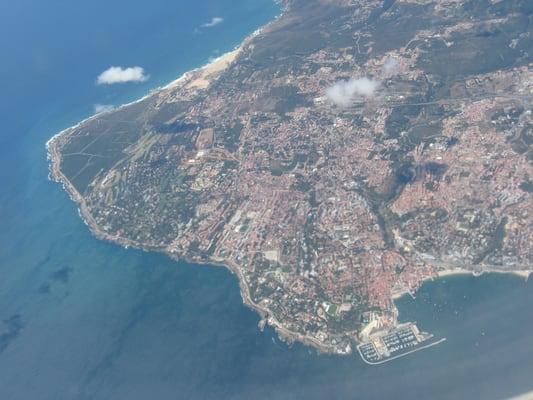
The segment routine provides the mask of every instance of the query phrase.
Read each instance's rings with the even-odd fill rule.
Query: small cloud
[[[101,85],[104,84],[108,85],[117,83],[138,82],[143,82],[149,79],[149,76],[145,74],[144,68],[138,66],[125,68],[114,66],[112,66],[100,74],[97,79],[97,84]]]
[[[379,86],[379,81],[365,77],[357,79],[351,79],[347,81],[339,81],[332,86],[325,90],[327,98],[335,104],[344,107],[349,106],[353,101],[356,96],[360,96],[368,98],[373,96],[376,90]]]
[[[398,63],[397,59],[393,58],[388,58],[384,64],[382,68],[383,72],[388,75],[392,75],[396,73],[398,70],[399,63]]]
[[[210,22],[205,23],[200,26],[203,28],[209,28],[214,27],[220,24],[224,21],[224,19],[220,17],[213,17]]]
[[[112,111],[114,108],[114,106],[109,104],[95,104],[94,107],[94,113],[97,114],[101,113],[106,112]]]

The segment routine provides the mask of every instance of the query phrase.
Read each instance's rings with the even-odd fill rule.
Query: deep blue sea
[[[95,104],[120,104],[132,100],[239,44],[245,37],[280,12],[270,0],[92,0],[0,1],[0,400],[125,399],[501,399],[533,390],[533,284],[512,276],[455,277],[424,284],[416,299],[404,298],[398,302],[402,318],[418,321],[420,327],[448,338],[446,343],[378,367],[367,366],[357,357],[322,356],[301,345],[287,346],[278,340],[272,330],[258,331],[258,315],[243,306],[236,280],[226,269],[173,262],[161,255],[123,248],[93,238],[79,217],[76,208],[58,184],[48,181],[45,142],[54,134],[92,114]],[[102,86],[95,85],[96,76],[111,65],[143,67],[151,78],[145,83]],[[223,23],[208,29],[197,29],[216,16],[224,19]]]

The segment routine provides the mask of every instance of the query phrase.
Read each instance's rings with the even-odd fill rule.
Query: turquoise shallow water
[[[279,341],[271,330],[258,331],[258,316],[243,306],[235,278],[225,269],[172,262],[163,256],[119,247],[93,238],[77,214],[76,207],[58,185],[47,180],[47,164],[44,144],[51,135],[89,115],[95,103],[119,104],[135,98],[238,44],[248,34],[272,18],[279,10],[268,0],[218,0],[169,2],[154,0],[149,2],[103,1],[82,2],[21,0],[14,4],[0,3],[0,47],[5,53],[0,68],[1,87],[0,172],[0,399],[384,399],[456,399],[471,398],[498,399],[533,390],[533,284],[511,276],[455,277],[425,284],[415,299],[403,298],[398,302],[403,319],[418,321],[420,327],[449,338],[444,344],[378,367],[368,367],[355,357],[322,356],[299,344],[289,347]],[[152,77],[144,84],[100,87],[93,84],[97,75],[110,65],[142,65]],[[194,33],[197,27],[215,16],[226,19],[217,29]]]

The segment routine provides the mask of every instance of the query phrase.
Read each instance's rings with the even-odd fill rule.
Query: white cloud
[[[399,64],[396,58],[388,58],[384,64],[383,67],[383,72],[388,75],[392,75],[396,73],[398,69]]]
[[[144,68],[138,66],[125,68],[114,66],[112,66],[106,70],[99,75],[97,79],[97,84],[101,85],[104,84],[110,84],[132,82],[143,82],[149,79],[149,76],[145,74]]]
[[[97,114],[110,111],[114,109],[114,106],[109,104],[95,104],[94,107],[94,113]]]
[[[220,24],[224,21],[224,19],[220,17],[213,17],[210,22],[205,23],[200,26],[203,28],[210,28],[216,26]]]
[[[351,79],[347,81],[339,81],[332,86],[325,90],[327,98],[335,104],[344,107],[349,106],[357,96],[367,97],[372,97],[379,86],[379,81],[365,77],[357,79]]]

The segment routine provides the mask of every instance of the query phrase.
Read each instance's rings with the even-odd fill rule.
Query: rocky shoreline
[[[92,215],[83,197],[73,186],[60,170],[61,156],[58,148],[62,135],[68,133],[70,127],[52,138],[47,144],[48,156],[50,160],[50,178],[54,181],[62,184],[72,200],[78,204],[81,217],[96,238],[109,241],[122,246],[135,248],[145,251],[154,251],[162,253],[176,261],[184,261],[207,266],[214,266],[227,268],[238,280],[243,304],[257,313],[261,318],[259,325],[262,329],[267,324],[273,328],[282,340],[289,344],[297,341],[314,348],[320,353],[327,354],[352,354],[351,348],[346,352],[340,351],[337,347],[326,345],[313,337],[304,335],[287,329],[282,323],[274,318],[269,310],[253,302],[251,298],[249,287],[238,265],[222,260],[207,260],[181,256],[169,251],[166,246],[149,246],[118,236],[111,235],[100,229]],[[492,273],[513,274],[528,280],[533,271],[529,270],[508,271],[492,269],[478,273],[462,268],[449,268],[438,271],[436,277],[429,277],[424,281],[459,275],[468,275],[479,276],[485,273]],[[392,294],[392,299],[396,300],[408,294],[414,297],[414,293],[404,293]],[[359,343],[358,338],[354,337],[354,342]]]
[[[48,157],[50,161],[50,179],[61,184],[74,202],[78,204],[80,216],[93,234],[97,239],[106,240],[125,247],[130,247],[146,251],[154,251],[162,253],[176,261],[184,261],[209,266],[226,267],[232,274],[236,275],[239,283],[241,296],[245,305],[261,316],[260,326],[267,324],[275,329],[280,338],[289,344],[297,341],[315,348],[319,353],[330,354],[339,354],[337,347],[325,345],[311,336],[306,336],[288,329],[279,321],[274,318],[269,310],[253,302],[251,298],[249,288],[242,273],[237,265],[219,260],[207,262],[204,260],[180,256],[168,251],[166,246],[149,246],[118,236],[111,235],[100,229],[92,215],[83,197],[74,187],[61,171],[60,167],[61,161],[61,155],[58,147],[62,136],[68,133],[71,127],[56,135],[47,142]]]

